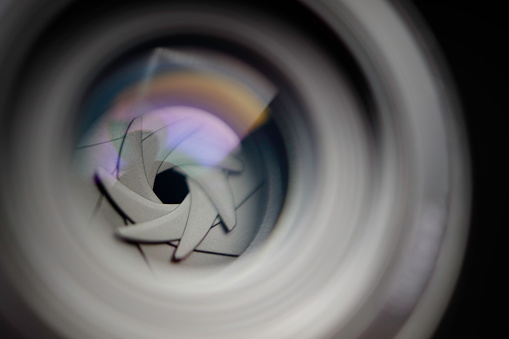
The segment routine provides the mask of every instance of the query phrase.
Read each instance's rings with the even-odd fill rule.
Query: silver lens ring
[[[101,337],[257,338],[320,337],[428,337],[439,318],[456,277],[463,248],[469,191],[464,144],[452,97],[435,65],[392,3],[380,2],[369,4],[353,1],[320,1],[303,3],[327,24],[343,42],[364,74],[370,90],[371,112],[367,112],[345,68],[338,67],[328,53],[299,30],[265,13],[234,6],[216,7],[205,5],[162,4],[122,10],[107,18],[100,16],[86,28],[52,42],[25,74],[32,81],[23,84],[16,97],[5,148],[10,163],[2,177],[2,214],[7,221],[1,237],[5,259],[2,270],[18,295],[15,299],[56,333],[68,337]],[[106,221],[93,228],[89,227],[91,203],[87,198],[87,188],[76,179],[72,166],[77,118],[83,98],[96,76],[118,57],[144,42],[187,33],[222,39],[262,58],[284,81],[296,102],[293,108],[273,113],[285,143],[288,160],[288,187],[282,211],[266,239],[256,239],[241,256],[225,267],[181,270],[167,279],[154,279],[138,259],[112,245],[113,232]]]

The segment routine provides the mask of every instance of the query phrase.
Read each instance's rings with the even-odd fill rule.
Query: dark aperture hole
[[[156,175],[153,189],[158,198],[165,204],[178,204],[182,203],[182,202],[189,192],[186,181],[185,177],[181,174],[171,169],[170,169]]]

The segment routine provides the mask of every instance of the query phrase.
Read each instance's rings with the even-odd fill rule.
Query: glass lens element
[[[140,252],[147,262],[164,260],[167,265],[177,264],[200,265],[230,262],[243,253],[257,237],[263,224],[263,234],[269,234],[276,220],[266,221],[268,204],[275,205],[279,214],[282,205],[286,186],[285,157],[280,136],[273,120],[270,106],[277,94],[277,88],[265,77],[248,65],[217,51],[180,48],[157,48],[115,68],[101,78],[86,100],[82,131],[76,147],[74,160],[76,170],[87,183],[97,189],[95,209],[92,213],[91,223],[101,215],[113,228],[112,239]]]

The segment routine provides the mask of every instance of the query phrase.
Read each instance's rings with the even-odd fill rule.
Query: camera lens
[[[427,40],[410,28],[411,13],[383,0],[367,7],[358,1],[285,1],[283,7],[260,2],[150,1],[143,2],[106,1],[99,4],[81,1],[58,1],[41,12],[36,1],[12,7],[13,32],[25,32],[23,43],[16,44],[17,35],[1,36],[0,63],[11,65],[3,81],[9,90],[2,94],[2,158],[9,162],[2,170],[2,265],[0,271],[9,290],[8,305],[15,305],[20,312],[5,317],[15,330],[27,335],[107,338],[170,337],[195,338],[386,338],[398,335],[415,338],[431,336],[454,285],[465,240],[470,188],[465,140],[454,96],[437,56],[426,49]]]

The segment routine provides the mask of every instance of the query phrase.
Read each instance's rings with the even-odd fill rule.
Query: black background
[[[504,127],[508,124],[503,120],[507,114],[508,79],[506,65],[508,54],[505,50],[508,40],[507,10],[503,10],[504,1],[473,1],[454,4],[450,1],[415,0],[411,1],[427,22],[442,53],[458,90],[469,138],[474,183],[471,226],[466,256],[458,284],[447,312],[435,334],[434,339],[465,338],[509,338],[507,325],[509,313],[504,275],[507,271],[505,238],[501,233],[507,226],[507,172],[502,169],[503,163],[507,156]]]

